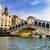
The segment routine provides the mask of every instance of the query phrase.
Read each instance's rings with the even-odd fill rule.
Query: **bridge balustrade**
[[[44,21],[43,23],[41,22],[35,21],[34,24],[29,24],[34,26],[37,27],[35,26],[42,28],[48,28],[49,30],[49,24],[47,22],[47,25]],[[28,24],[26,21],[24,22],[18,23],[18,24],[12,27],[10,27],[10,30],[23,26]]]
[[[15,26],[13,26],[13,29],[15,29]]]
[[[22,25],[19,24],[18,26],[20,27]]]
[[[50,29],[50,26],[48,22],[47,25],[45,21],[38,22],[40,21],[35,20],[34,23],[35,26],[37,26],[45,28]],[[43,22],[43,23],[42,24],[42,22]]]
[[[49,24],[47,22],[46,27],[47,28],[49,28]]]
[[[46,28],[45,27],[45,23],[42,23],[42,27]]]
[[[27,22],[22,23],[22,21],[19,25],[19,23],[16,25],[12,27],[10,27],[10,30],[17,28],[21,26],[27,25]]]
[[[16,24],[16,29],[18,27]]]
[[[27,25],[27,22],[24,23]]]
[[[10,27],[10,30],[12,30],[12,27]]]
[[[41,22],[38,22],[38,26],[41,26]]]
[[[21,25],[23,26],[25,24],[22,23]]]
[[[34,24],[37,25],[37,21],[35,21]]]

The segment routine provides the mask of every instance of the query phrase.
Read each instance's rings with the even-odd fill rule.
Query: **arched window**
[[[17,29],[17,24],[16,27]]]
[[[22,27],[24,25],[22,22]]]
[[[37,25],[37,21],[35,21],[34,24]]]
[[[38,22],[38,26],[41,26],[41,22]]]
[[[42,23],[42,27],[46,28],[45,27],[45,23]]]
[[[24,23],[27,25],[27,22]]]
[[[19,28],[21,26],[19,23]]]
[[[47,28],[49,28],[49,24],[47,22],[46,27]]]
[[[13,26],[13,29],[15,29],[15,26]]]
[[[10,27],[10,30],[12,30],[12,27]]]

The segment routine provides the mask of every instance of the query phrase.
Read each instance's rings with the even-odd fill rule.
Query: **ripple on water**
[[[49,42],[48,38],[41,38],[43,39],[37,38],[27,37],[23,38],[25,37],[11,37],[9,38],[5,37],[1,37],[0,40],[0,50],[3,50],[4,47],[4,50],[50,50],[50,40]],[[4,40],[3,41],[3,39],[4,39]]]

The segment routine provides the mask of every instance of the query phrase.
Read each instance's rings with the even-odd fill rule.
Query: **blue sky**
[[[21,18],[26,20],[28,16],[33,16],[39,19],[47,20],[50,21],[50,0],[0,0],[0,4],[2,4],[2,9],[4,13],[4,9],[7,4],[9,11],[9,13],[11,16],[16,15],[21,17]]]

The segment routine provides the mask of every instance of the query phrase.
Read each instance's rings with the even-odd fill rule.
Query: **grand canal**
[[[26,37],[0,37],[0,50],[50,50],[50,43],[49,38],[40,38],[42,39],[38,38]]]

